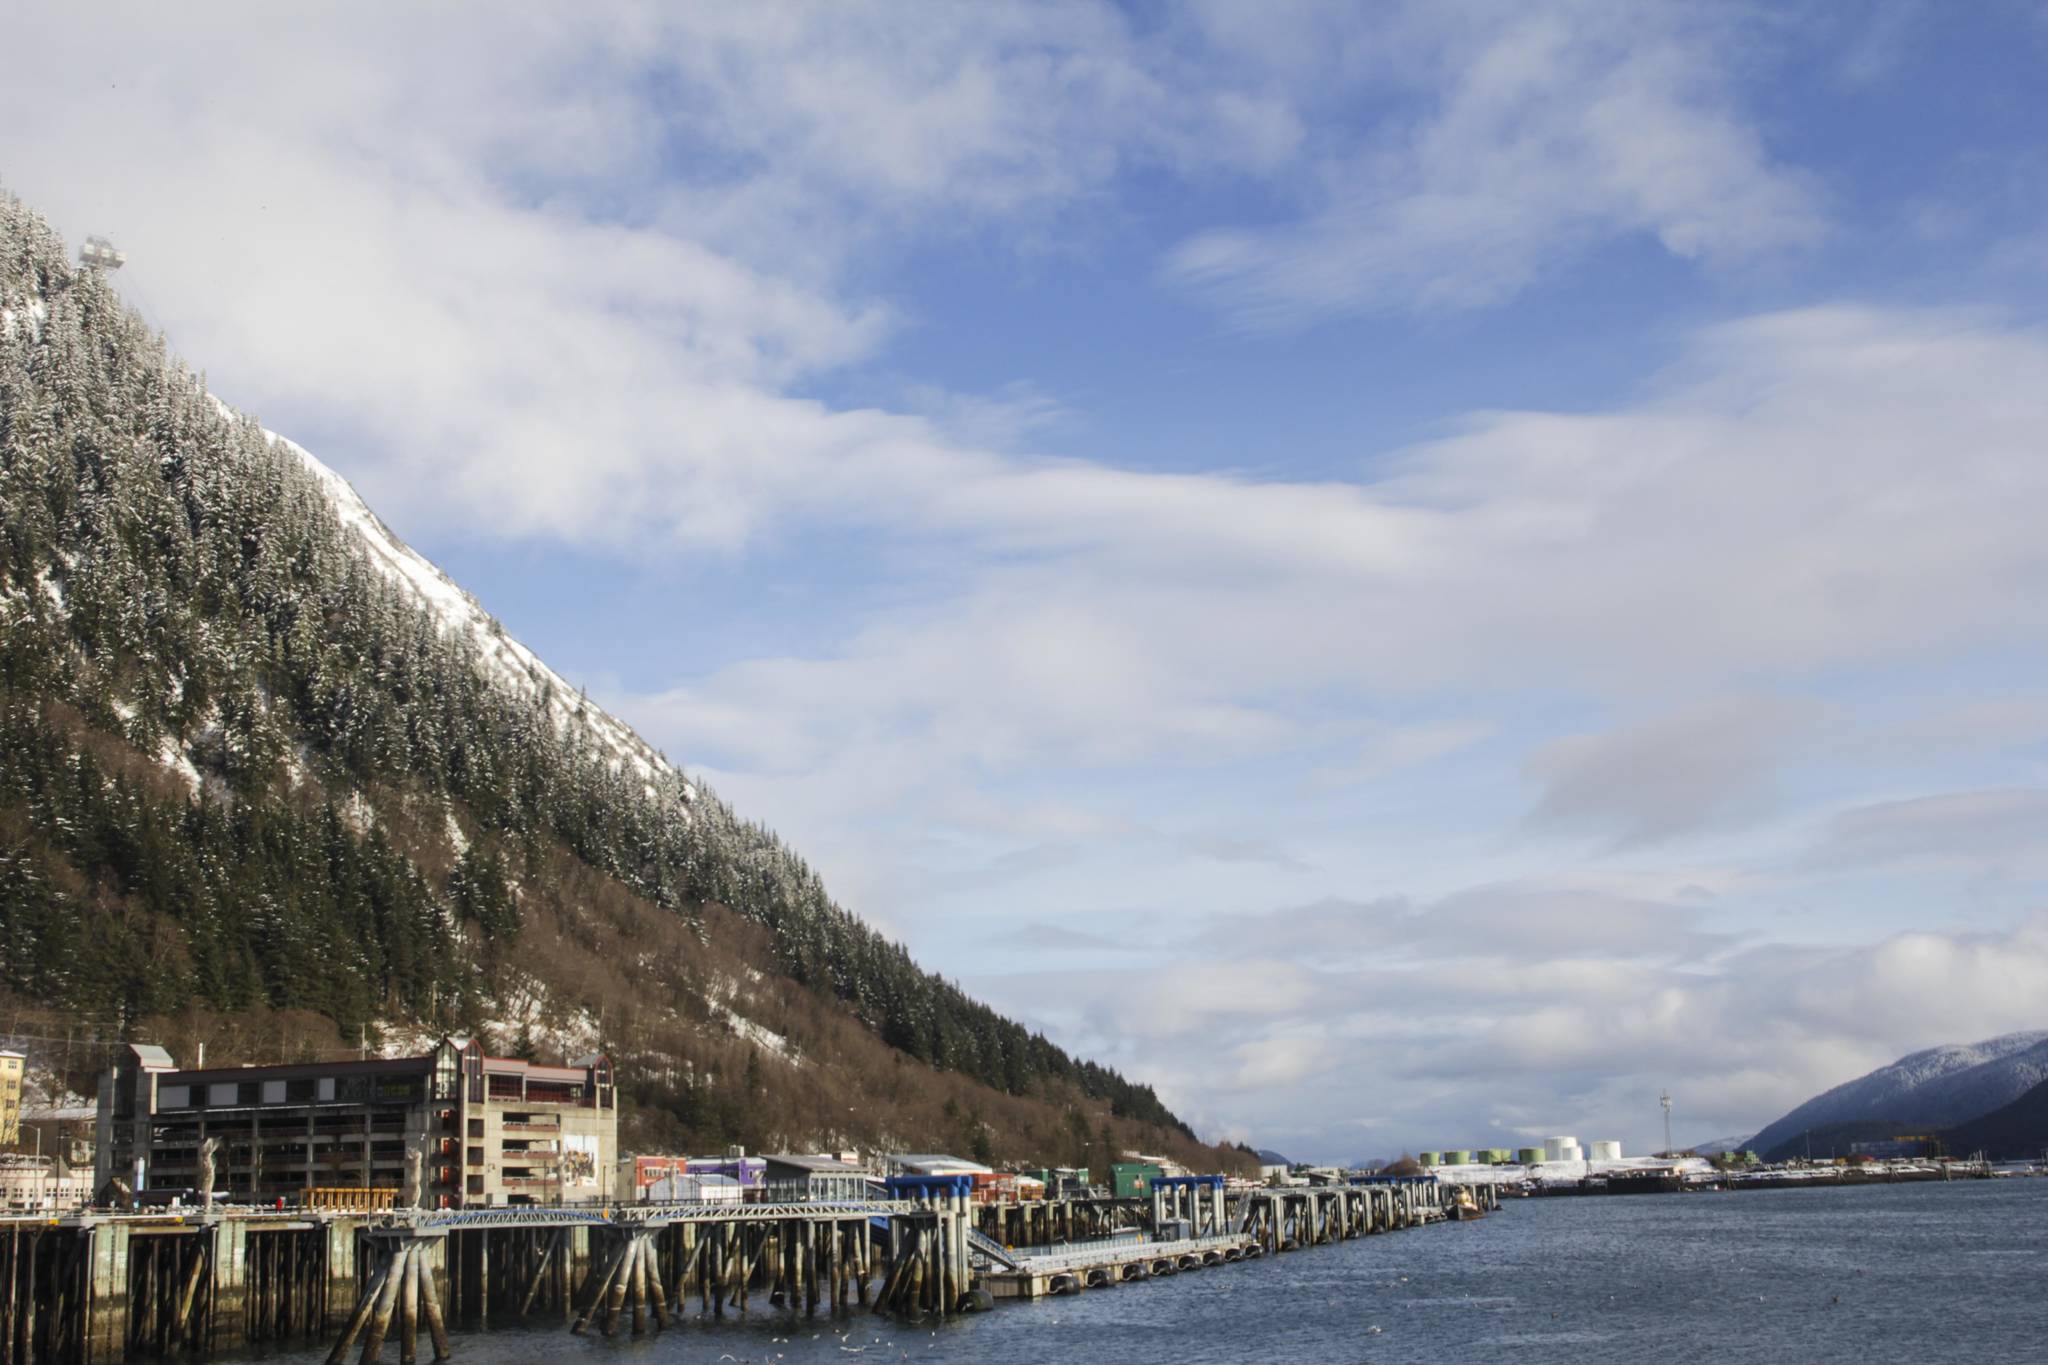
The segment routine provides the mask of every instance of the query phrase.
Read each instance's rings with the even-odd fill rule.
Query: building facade
[[[869,1173],[830,1155],[779,1154],[765,1156],[764,1198],[772,1202],[860,1201],[869,1197]]]
[[[12,1147],[20,1142],[26,1057],[22,1053],[9,1050],[0,1050],[0,1146]]]
[[[100,1083],[95,1187],[118,1176],[135,1190],[198,1190],[202,1145],[217,1137],[213,1188],[222,1197],[258,1202],[310,1200],[320,1190],[390,1190],[430,1208],[609,1200],[616,1161],[616,1087],[609,1059],[599,1053],[559,1067],[486,1056],[474,1039],[444,1038],[426,1054],[403,1058],[180,1070],[162,1048],[129,1044]]]

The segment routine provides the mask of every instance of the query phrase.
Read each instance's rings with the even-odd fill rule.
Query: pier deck
[[[1030,1299],[1097,1288],[1215,1266],[1261,1254],[1257,1242],[1242,1233],[1155,1242],[1119,1240],[1042,1255],[1016,1255],[1014,1268],[992,1267],[979,1273],[977,1282],[996,1299]]]
[[[776,1313],[871,1311],[940,1318],[997,1299],[1028,1299],[1138,1281],[1433,1221],[1445,1216],[1435,1182],[1230,1192],[1203,1180],[1155,1194],[1147,1228],[1128,1228],[1135,1200],[1029,1211],[1010,1226],[1031,1234],[1105,1232],[1031,1247],[1009,1247],[978,1230],[965,1177],[914,1177],[880,1201],[503,1207],[438,1211],[276,1209],[240,1206],[0,1217],[0,1365],[98,1365],[135,1358],[206,1358],[245,1347],[330,1345],[329,1365],[373,1365],[391,1347],[408,1363],[428,1344],[437,1362],[452,1357],[451,1330],[552,1322],[569,1331],[662,1331],[695,1300],[706,1317],[767,1305]]]

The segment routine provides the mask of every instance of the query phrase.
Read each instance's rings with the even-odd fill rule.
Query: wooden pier
[[[1226,1264],[1263,1254],[1257,1242],[1241,1233],[1161,1242],[1119,1239],[1092,1246],[1073,1246],[1042,1254],[1016,1256],[1010,1266],[993,1265],[981,1271],[977,1279],[994,1299],[1030,1299],[1103,1288]]]
[[[1200,1177],[1144,1200],[1097,1200],[990,1211],[970,1205],[965,1178],[919,1177],[893,1180],[888,1201],[767,1204],[628,1204],[605,1209],[537,1206],[427,1212],[230,1208],[44,1215],[0,1220],[0,1365],[97,1365],[134,1359],[200,1359],[253,1345],[328,1346],[328,1365],[368,1365],[391,1356],[413,1365],[423,1348],[448,1361],[456,1331],[553,1321],[564,1331],[640,1335],[678,1328],[696,1314],[885,1312],[916,1318],[977,1310],[996,1298],[1033,1298],[1147,1279],[1409,1226],[1445,1216],[1435,1182],[1233,1192]],[[990,1236],[983,1227],[1067,1235],[1021,1248]]]
[[[952,1313],[971,1290],[966,1205],[910,1199],[867,1203],[624,1205],[609,1209],[530,1207],[438,1212],[275,1211],[245,1208],[23,1217],[0,1220],[0,1365],[89,1365],[135,1359],[202,1358],[256,1344],[331,1344],[328,1360],[375,1362],[391,1347],[409,1365],[426,1343],[437,1361],[451,1358],[450,1330],[553,1320],[567,1331],[640,1334],[669,1327],[693,1297],[713,1317],[761,1306],[807,1314],[877,1305],[904,1312]]]
[[[1267,1188],[1228,1192],[1217,1177],[1190,1177],[1156,1181],[1151,1202],[1155,1228],[1185,1229],[1193,1235],[1166,1240],[1112,1236],[1094,1242],[1045,1247],[1022,1247],[977,1240],[978,1283],[997,1299],[1029,1299],[1110,1287],[1442,1221],[1451,1216],[1444,1188],[1429,1178],[1336,1186]],[[1488,1189],[1473,1196],[1481,1212],[1499,1208],[1496,1193]]]

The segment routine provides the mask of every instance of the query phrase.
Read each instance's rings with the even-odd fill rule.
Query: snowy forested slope
[[[1811,1099],[1760,1131],[1749,1146],[1765,1154],[1812,1128],[1835,1123],[1879,1119],[1930,1127],[1947,1127],[2003,1107],[2048,1078],[2048,1030],[2006,1035],[1969,1045],[1946,1045],[1917,1052]]]
[[[1104,1148],[1114,1124],[1183,1144],[1192,1138],[1151,1090],[1068,1054],[932,974],[833,901],[815,871],[768,829],[741,818],[511,640],[469,595],[395,537],[333,471],[215,399],[31,211],[0,197],[0,988],[117,1033],[298,1011],[353,1039],[368,1028],[399,1038],[438,1028],[491,1032],[506,1047],[547,1035],[604,1042],[647,1079],[636,1103],[703,1141],[742,1140],[776,1087],[806,1113],[880,1126],[947,1092],[946,1125],[982,1130],[960,1116],[1016,1101],[1013,1125]],[[980,1084],[986,1096],[904,1084],[912,1061]],[[815,1062],[837,1054],[848,1073],[825,1078]]]

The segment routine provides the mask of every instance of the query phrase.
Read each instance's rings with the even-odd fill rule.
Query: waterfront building
[[[765,1156],[765,1198],[771,1202],[857,1201],[868,1198],[868,1172],[831,1155],[782,1154]]]
[[[707,1172],[692,1174],[690,1160],[684,1157],[639,1155],[620,1159],[613,1185],[614,1197],[620,1201],[740,1203],[744,1189],[735,1175]]]
[[[1162,1166],[1152,1161],[1114,1162],[1110,1168],[1112,1195],[1118,1198],[1144,1198],[1150,1196],[1152,1181],[1166,1174]]]
[[[893,1153],[886,1158],[888,1173],[925,1176],[984,1175],[992,1173],[992,1168],[984,1164],[944,1154],[915,1154]]]
[[[71,1171],[53,1158],[10,1154],[0,1157],[0,1205],[12,1210],[43,1211],[55,1212],[72,1209],[90,1201],[92,1176],[90,1171]]]
[[[758,1189],[763,1185],[765,1178],[765,1161],[759,1157],[748,1157],[737,1153],[721,1157],[708,1156],[689,1158],[686,1169],[688,1175],[700,1177],[720,1176],[730,1179],[743,1189]]]
[[[119,1177],[139,1194],[147,1190],[196,1190],[203,1142],[221,1139],[214,1163],[214,1189],[239,1200],[299,1202],[324,1189],[391,1191],[431,1208],[609,1200],[616,1162],[617,1100],[611,1061],[598,1053],[558,1067],[487,1056],[475,1039],[446,1038],[419,1056],[242,1067],[180,1069],[160,1046],[127,1044],[99,1085],[95,1187]]]
[[[0,1146],[12,1147],[20,1142],[26,1059],[24,1054],[9,1050],[0,1050]]]
[[[90,1176],[93,1160],[97,1111],[91,1106],[63,1106],[43,1108],[23,1108],[19,1149],[30,1154],[61,1162]]]

